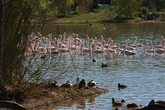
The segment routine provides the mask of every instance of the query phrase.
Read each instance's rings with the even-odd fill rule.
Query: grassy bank
[[[79,23],[90,23],[88,24],[92,23],[96,23],[109,22],[114,22],[114,19],[115,13],[108,13],[107,10],[99,10],[99,11],[87,13],[79,15],[73,15],[69,17],[63,18],[53,19],[53,23],[57,23],[61,24],[60,23],[64,24],[73,23],[71,24],[76,23],[74,24]]]
[[[110,12],[107,10],[99,10],[97,11],[88,13],[77,15],[73,15],[69,17],[61,18],[59,18],[48,20],[50,23],[61,24],[81,24],[82,22],[82,24],[86,23],[84,24],[100,23],[112,23],[127,22],[132,23],[139,22],[158,21],[162,22],[160,21],[165,21],[165,13],[162,12],[158,13],[157,12],[158,16],[158,17],[154,19],[150,20],[139,18],[141,17],[136,17],[129,19],[121,19],[123,20],[116,19],[117,14],[114,12]]]

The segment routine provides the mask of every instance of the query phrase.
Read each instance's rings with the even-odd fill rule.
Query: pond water
[[[92,97],[85,99],[81,99],[69,102],[64,103],[54,107],[53,110],[113,110],[112,105],[112,98],[115,98],[115,100],[119,100],[124,99],[127,105],[129,103],[135,102],[144,106],[148,104],[151,99],[158,100],[165,100],[165,54],[158,54],[150,55],[152,54],[144,55],[143,48],[138,48],[135,56],[131,57],[119,55],[120,56],[114,56],[110,54],[95,54],[91,55],[87,54],[81,55],[76,54],[73,50],[71,53],[62,53],[61,58],[58,62],[55,67],[50,68],[46,77],[52,77],[57,73],[61,74],[66,71],[68,72],[67,76],[65,80],[71,80],[74,84],[76,77],[83,78],[87,81],[92,79],[97,82],[97,86],[109,90],[109,92],[105,94],[102,94],[96,97]],[[165,36],[165,23],[141,23],[131,24],[117,23],[119,24],[113,23],[115,24],[103,24],[81,25],[47,25],[42,28],[37,30],[46,35],[46,34],[51,33],[55,36],[57,36],[65,32],[68,34],[77,33],[80,37],[84,37],[86,33],[91,37],[97,37],[101,35],[105,37],[110,37],[116,42],[122,43],[125,39],[129,38],[133,42],[136,36],[137,38],[137,42],[142,43],[146,41],[154,40],[160,42],[161,35]],[[118,91],[118,83],[122,84],[127,85],[127,88]],[[102,68],[101,65],[102,62],[108,63],[108,67]],[[98,62],[93,63],[91,58],[95,58]],[[63,79],[58,82],[62,83]],[[53,59],[54,56],[50,57]]]

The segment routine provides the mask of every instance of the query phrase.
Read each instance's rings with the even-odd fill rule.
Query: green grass
[[[99,10],[95,12],[91,12],[83,14],[75,15],[73,15],[69,17],[54,19],[50,22],[52,23],[61,24],[84,24],[89,23],[87,24],[96,23],[107,23],[116,22],[120,22],[120,21],[115,20],[115,18],[117,15],[115,12],[111,11],[110,11],[107,9],[103,10]],[[121,22],[127,22],[130,23],[140,22],[143,21],[144,23],[144,19],[137,17],[133,17],[133,19],[128,19]],[[164,19],[165,14],[163,13],[159,13],[160,16],[156,19],[159,21],[165,21],[165,17]]]
[[[92,12],[88,13],[79,15],[74,15],[70,17],[66,18],[60,18],[54,21],[54,23],[100,23],[104,21],[106,21],[113,20],[115,15],[114,13],[109,13],[105,10],[100,10],[102,11]]]

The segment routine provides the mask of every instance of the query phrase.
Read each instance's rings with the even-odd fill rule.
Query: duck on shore
[[[72,85],[70,81],[67,81],[67,82],[61,85],[61,87],[63,87],[67,88],[72,87]]]
[[[56,88],[60,86],[58,86],[56,81],[49,83],[45,85],[45,87],[50,88]]]
[[[79,84],[78,87],[78,89],[80,89],[86,86],[86,84],[85,79],[82,79]]]
[[[93,80],[90,81],[86,84],[90,87],[92,87],[96,86],[96,82]]]

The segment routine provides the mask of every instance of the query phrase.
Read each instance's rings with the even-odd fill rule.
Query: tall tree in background
[[[71,10],[71,8],[74,4],[75,6],[75,0],[53,0],[54,7],[56,7],[57,11],[58,9],[57,15],[63,17],[68,16]]]
[[[116,13],[117,11],[118,15],[123,16],[130,18],[133,17],[133,16],[137,11],[141,5],[141,0],[116,0],[113,2],[116,7]]]
[[[165,9],[165,0],[147,0],[149,9],[152,11],[163,11],[161,10]]]
[[[82,0],[84,1],[80,0],[77,0],[77,4],[78,4],[76,8],[77,13],[85,13],[91,11],[94,5],[94,0]]]

